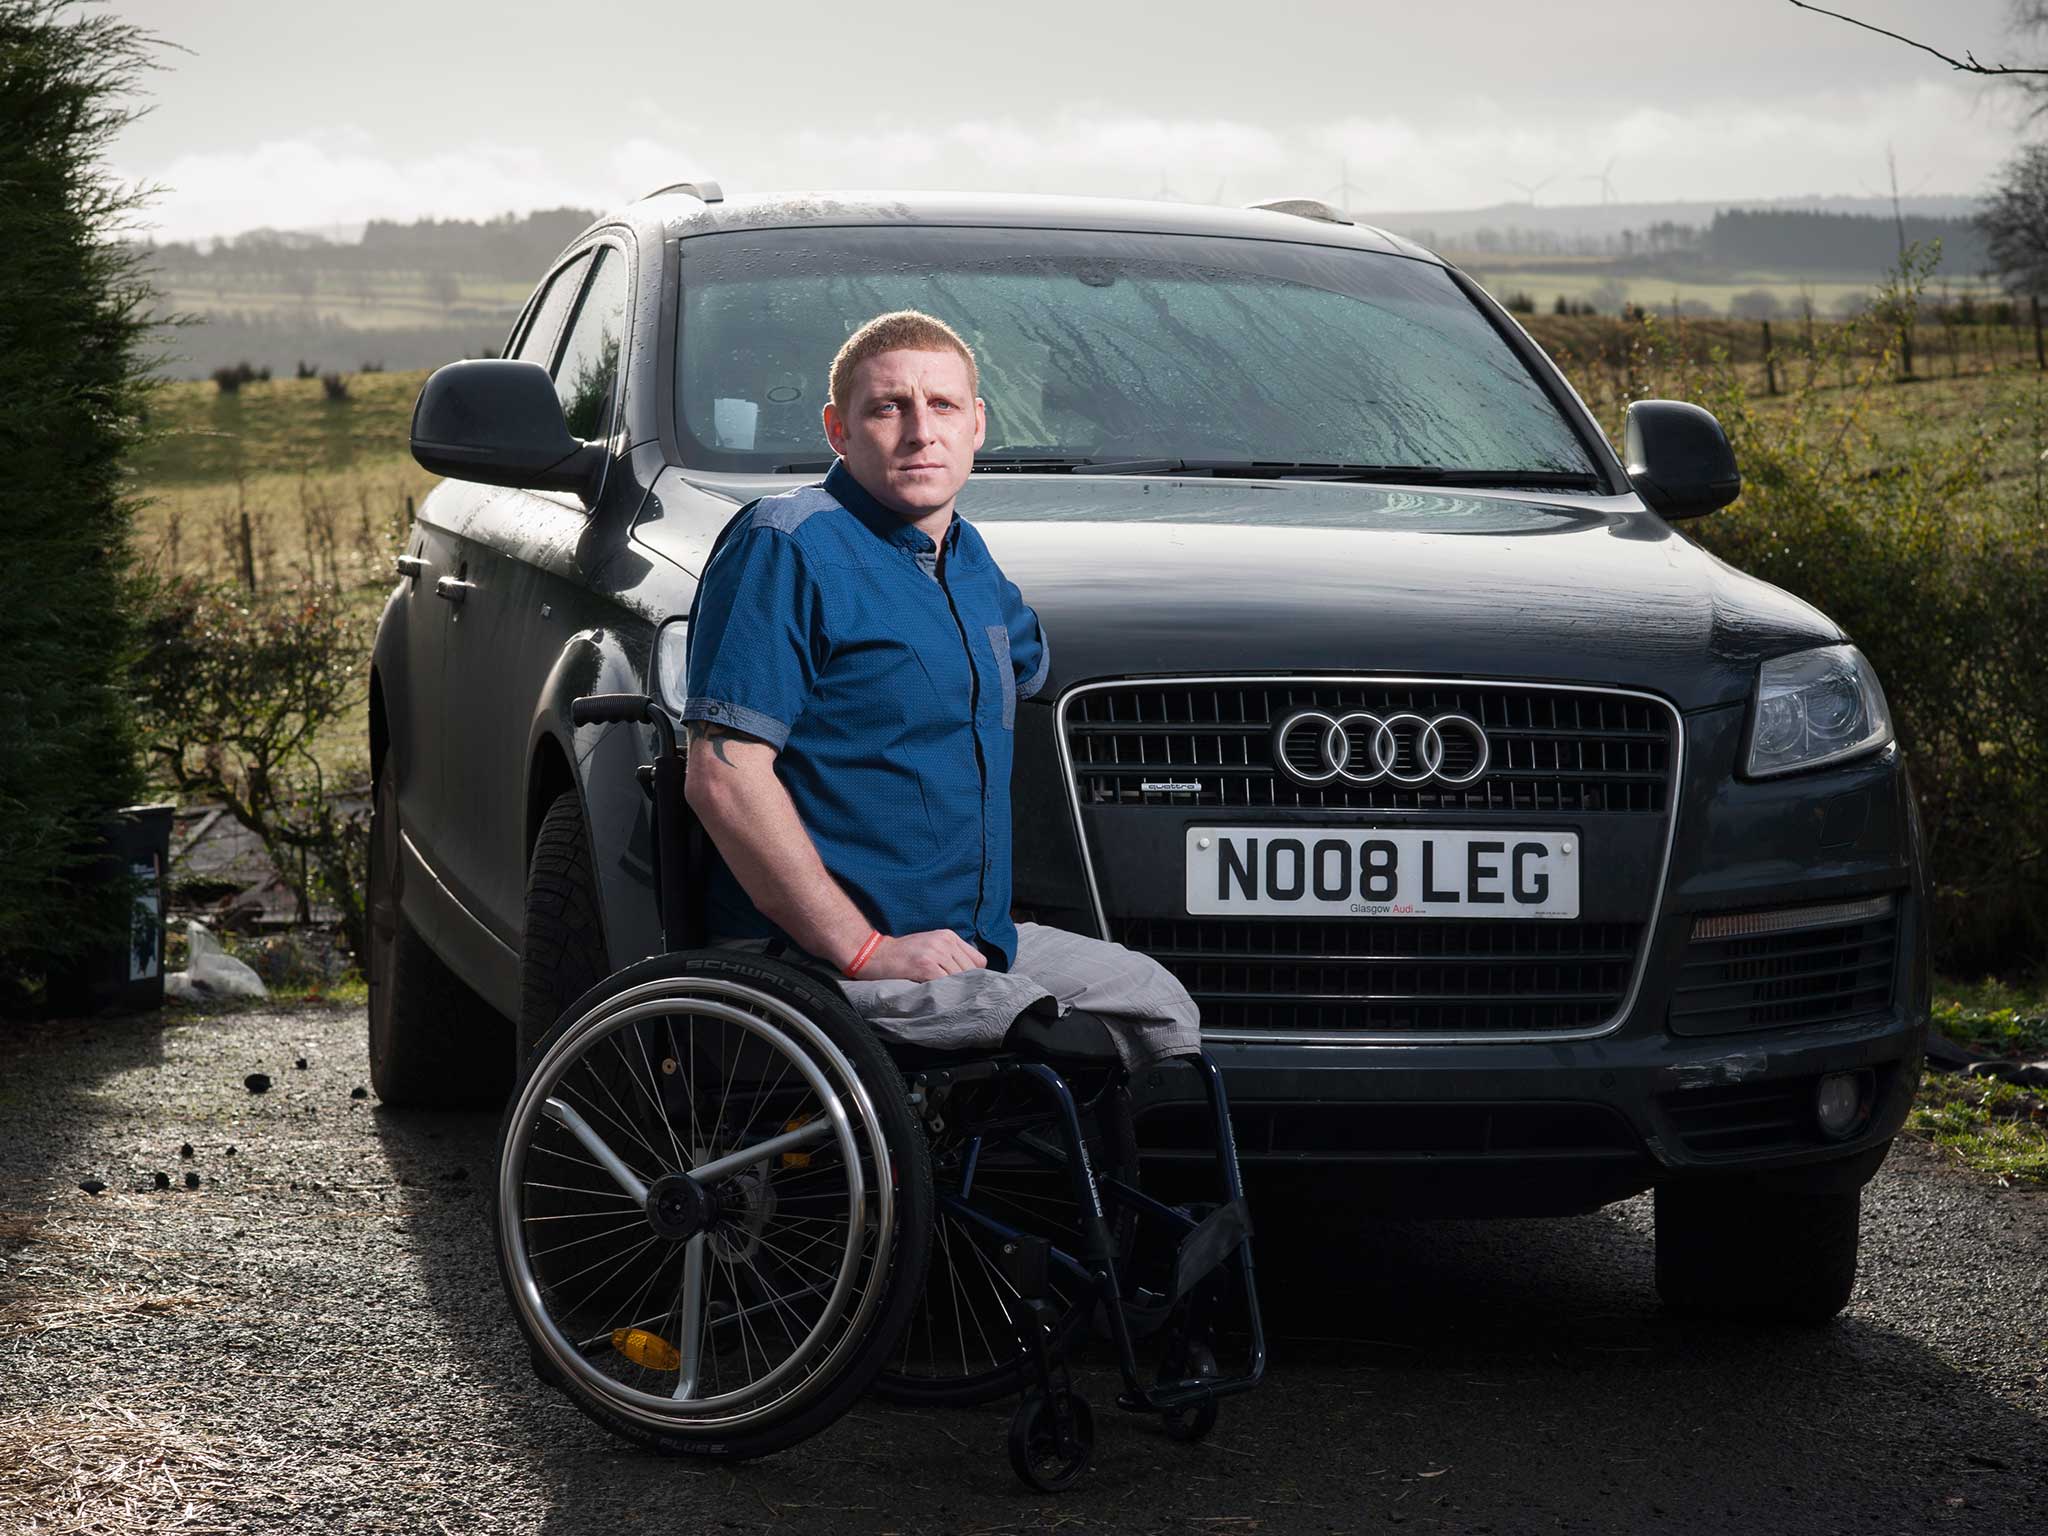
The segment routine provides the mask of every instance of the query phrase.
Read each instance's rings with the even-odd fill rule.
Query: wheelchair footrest
[[[1217,1208],[1183,1239],[1176,1253],[1173,1301],[1180,1300],[1238,1249],[1252,1235],[1248,1204],[1240,1197]]]

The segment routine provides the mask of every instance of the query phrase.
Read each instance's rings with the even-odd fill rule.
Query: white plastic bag
[[[167,974],[164,979],[167,999],[202,1000],[226,997],[267,998],[267,989],[258,974],[245,963],[227,954],[203,923],[195,919],[188,919],[189,960],[187,970]]]

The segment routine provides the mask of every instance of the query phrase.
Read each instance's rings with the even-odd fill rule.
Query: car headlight
[[[1873,669],[1856,647],[1840,644],[1765,661],[1759,672],[1745,771],[1750,777],[1765,777],[1824,765],[1882,746],[1893,738],[1887,705]]]
[[[674,716],[680,716],[686,694],[687,636],[687,619],[673,618],[664,623],[658,632],[653,656],[654,690],[657,700]]]

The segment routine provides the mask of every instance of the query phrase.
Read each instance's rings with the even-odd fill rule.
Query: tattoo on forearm
[[[715,722],[705,721],[692,721],[688,728],[689,741],[693,744],[699,740],[708,741],[715,756],[728,767],[735,766],[727,753],[725,743],[731,740],[749,740],[754,739]]]

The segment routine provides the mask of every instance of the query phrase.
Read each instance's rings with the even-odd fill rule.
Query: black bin
[[[49,983],[51,1003],[62,1012],[145,1011],[161,1008],[164,992],[168,852],[175,808],[172,804],[130,806],[116,812],[103,824],[103,856],[80,874],[84,880],[112,882],[131,872],[140,884],[133,907],[128,945],[86,955]]]

